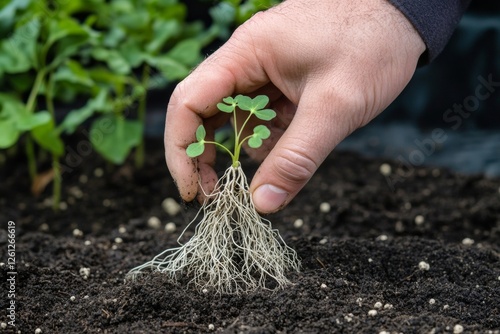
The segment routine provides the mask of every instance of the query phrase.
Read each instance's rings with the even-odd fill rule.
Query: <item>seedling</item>
[[[258,148],[270,135],[269,129],[264,125],[255,126],[251,135],[243,137],[243,130],[253,115],[266,122],[277,116],[273,110],[265,108],[269,102],[268,97],[263,95],[252,98],[238,94],[235,98],[230,97],[224,98],[217,106],[220,111],[233,114],[235,135],[234,152],[218,142],[206,140],[206,130],[201,124],[196,131],[196,142],[188,146],[186,150],[187,155],[193,158],[203,154],[206,144],[213,144],[228,152],[232,159],[232,164],[218,181],[212,194],[208,195],[206,200],[197,215],[186,229],[197,219],[198,215],[203,211],[203,217],[196,227],[193,237],[183,245],[179,241],[186,230],[181,234],[178,240],[180,247],[166,250],[148,262],[131,270],[128,275],[135,277],[145,269],[150,268],[166,274],[174,281],[187,278],[189,284],[200,291],[213,291],[220,294],[242,293],[261,288],[270,289],[271,284],[278,289],[290,283],[284,274],[289,270],[299,271],[300,264],[295,251],[286,245],[277,230],[273,229],[270,222],[258,214],[252,201],[247,179],[241,167],[239,159],[242,146],[246,141],[251,148]],[[237,126],[237,109],[249,112],[241,127]]]

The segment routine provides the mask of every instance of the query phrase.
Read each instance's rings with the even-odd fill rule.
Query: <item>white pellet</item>
[[[389,176],[391,174],[392,170],[391,166],[389,164],[385,163],[381,165],[380,164],[379,170],[381,174],[385,176]]]
[[[178,202],[174,199],[169,197],[170,198],[165,198],[162,203],[162,207],[166,213],[170,215],[170,216],[174,216],[180,212],[181,211],[181,207]]]
[[[425,261],[421,261],[420,263],[419,261],[418,268],[423,271],[428,271],[430,269],[430,265],[426,262]]]
[[[329,203],[325,202],[321,203],[319,208],[321,213],[326,213],[330,212],[331,208],[331,205]]]
[[[165,225],[165,231],[168,233],[172,233],[176,231],[176,224],[172,222],[170,222]]]
[[[302,219],[296,219],[293,224],[295,228],[300,228],[302,227],[304,223]]]
[[[154,216],[153,216],[149,218],[147,222],[148,227],[155,229],[157,229],[161,228],[161,222],[159,218]]]

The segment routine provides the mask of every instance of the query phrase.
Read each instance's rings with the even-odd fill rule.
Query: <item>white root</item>
[[[218,182],[213,193],[197,214],[203,211],[204,216],[198,224],[192,237],[187,243],[176,248],[166,250],[148,262],[131,270],[128,275],[134,278],[148,268],[167,274],[174,282],[182,278],[188,279],[188,286],[193,286],[200,291],[207,290],[222,294],[238,294],[261,288],[268,289],[269,280],[274,282],[277,289],[291,283],[286,277],[285,272],[291,270],[299,271],[300,262],[295,251],[286,245],[277,230],[273,230],[270,222],[259,215],[254,207],[245,174],[240,167],[229,167]],[[196,217],[186,228],[195,221]]]

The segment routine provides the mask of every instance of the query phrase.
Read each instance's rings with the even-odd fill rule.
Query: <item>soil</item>
[[[109,167],[94,154],[86,156],[80,166],[63,174],[63,210],[55,214],[50,208],[50,188],[37,198],[31,197],[26,172],[14,157],[2,169],[0,191],[0,250],[2,293],[0,300],[2,332],[41,333],[367,333],[484,333],[500,333],[500,180],[457,174],[448,170],[422,167],[409,169],[392,161],[365,158],[349,152],[334,152],[293,202],[281,212],[268,217],[289,245],[295,249],[302,260],[302,272],[288,274],[293,284],[279,291],[260,290],[244,295],[217,295],[195,291],[169,282],[162,274],[152,274],[136,281],[124,281],[125,274],[132,268],[147,261],[165,249],[175,246],[179,233],[196,213],[196,205],[183,206],[181,212],[171,217],[160,205],[165,198],[178,199],[178,194],[165,166],[161,143],[148,142],[148,164],[137,172],[129,162],[122,167]],[[15,222],[16,238],[15,328],[7,324],[6,311],[11,299],[7,298],[8,278],[6,225],[10,221]],[[385,162],[393,168],[389,180],[399,180],[393,190],[379,168]],[[156,230],[148,220],[153,216],[161,219],[161,228]],[[174,222],[178,229],[169,233],[162,227],[168,222]],[[243,165],[251,176],[256,166],[246,161]],[[298,228],[294,222],[301,218],[304,224]],[[90,268],[88,278],[81,269]]]

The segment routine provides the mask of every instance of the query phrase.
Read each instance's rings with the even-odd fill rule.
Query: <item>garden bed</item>
[[[150,143],[147,163],[143,170],[135,172],[131,164],[110,168],[93,153],[77,170],[63,174],[63,204],[59,213],[51,212],[48,191],[36,200],[30,197],[26,171],[11,163],[0,172],[5,179],[0,186],[0,218],[4,227],[10,220],[16,223],[16,332],[34,333],[37,328],[43,333],[191,333],[218,331],[229,333],[323,333],[332,332],[355,333],[460,333],[500,333],[500,180],[460,175],[443,169],[425,168],[398,171],[397,163],[365,158],[346,152],[335,152],[326,161],[298,197],[283,211],[268,217],[289,245],[297,251],[302,261],[302,272],[288,275],[294,285],[279,291],[258,291],[244,295],[219,296],[186,289],[170,283],[161,275],[155,274],[133,282],[124,282],[125,273],[167,248],[175,246],[177,237],[196,212],[192,204],[171,216],[161,206],[165,198],[179,198],[164,162],[163,149],[159,143]],[[379,167],[384,163],[391,165],[391,175],[405,174],[392,191]],[[7,234],[4,228],[0,232],[0,261],[6,262]],[[7,322],[5,311],[8,306],[5,288],[0,303],[2,314],[0,322]],[[163,228],[168,221],[176,224],[176,232],[168,232]],[[6,283],[8,269],[4,263],[0,277]],[[251,175],[256,166],[248,162],[243,165]],[[156,229],[151,217],[158,217],[162,225]]]

